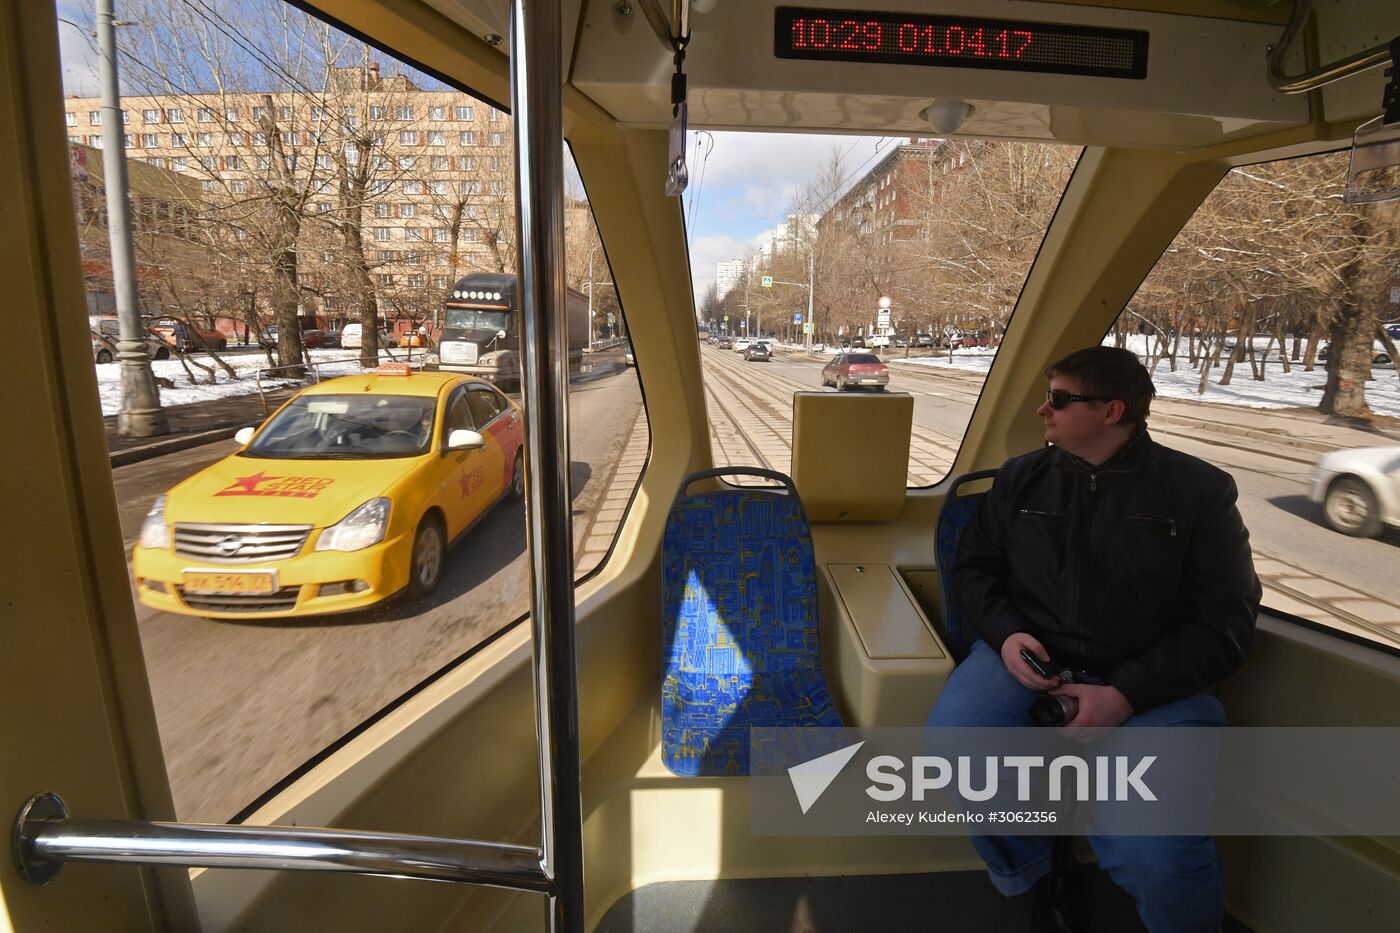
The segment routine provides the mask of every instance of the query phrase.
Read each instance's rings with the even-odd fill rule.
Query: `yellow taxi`
[[[328,380],[296,394],[259,428],[239,432],[240,451],[184,480],[154,501],[132,556],[139,599],[148,606],[175,613],[221,618],[275,618],[338,612],[372,606],[402,591],[418,599],[429,595],[440,582],[447,548],[502,498],[522,499],[524,426],[521,408],[490,384],[458,374],[411,371],[405,364],[388,364],[371,373]]]

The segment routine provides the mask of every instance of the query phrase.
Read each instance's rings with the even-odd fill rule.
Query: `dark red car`
[[[888,385],[889,375],[887,366],[873,353],[852,352],[840,354],[822,369],[821,379],[823,386],[835,386],[840,392],[852,387],[872,386],[878,391],[882,390]]]
[[[303,345],[309,348],[315,348],[324,346],[324,332],[317,329],[309,329],[302,332]]]

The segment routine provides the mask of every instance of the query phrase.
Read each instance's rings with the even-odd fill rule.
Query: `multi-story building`
[[[431,319],[455,277],[474,271],[513,270],[515,229],[509,115],[460,92],[422,89],[404,75],[381,76],[375,63],[365,68],[339,68],[325,89],[258,93],[174,94],[123,98],[127,157],[194,181],[205,204],[206,220],[225,232],[218,250],[225,258],[242,250],[241,269],[253,298],[263,307],[279,283],[257,285],[291,242],[297,255],[296,287],[302,314],[340,318],[351,308],[357,283],[369,274],[381,316]],[[66,99],[66,119],[72,143],[101,149],[103,116],[100,97]]]
[[[746,263],[743,259],[719,261],[716,266],[716,285],[717,297],[722,299],[744,278]]]
[[[937,175],[946,174],[950,166],[951,150],[945,149],[945,141],[937,139],[913,139],[896,147],[859,180],[816,221],[818,236],[827,236],[839,230],[862,236],[876,236],[886,242],[915,239],[927,235],[928,200],[936,186],[932,179]]]

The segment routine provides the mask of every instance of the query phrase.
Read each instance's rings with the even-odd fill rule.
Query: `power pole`
[[[169,429],[151,369],[145,329],[141,323],[137,298],[124,137],[125,131],[119,89],[113,0],[96,0],[96,28],[101,61],[103,146],[103,166],[114,293],[119,326],[116,356],[121,365],[122,395],[118,421],[118,434],[128,437],[145,437],[166,434]]]

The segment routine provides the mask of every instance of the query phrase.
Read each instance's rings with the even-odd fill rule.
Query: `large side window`
[[[1396,341],[1400,331],[1400,204],[1346,205],[1341,199],[1347,172],[1346,152],[1241,167],[1229,173],[1176,238],[1105,337],[1105,343],[1133,349],[1151,370],[1157,392],[1149,424],[1156,439],[1228,470],[1235,477],[1267,606],[1385,644],[1400,645],[1400,577],[1395,572],[1400,549],[1400,385],[1396,370]]]
[[[906,392],[916,396],[908,484],[922,487],[942,480],[953,462],[1029,270],[1079,153],[1077,148],[1044,144],[932,139],[832,138],[770,134],[700,133],[693,158],[702,179],[710,162],[720,178],[689,193],[686,208],[713,454],[716,465],[755,465],[790,471],[792,396],[795,391]]]
[[[120,437],[115,424],[124,404],[121,373],[109,345],[116,327],[104,165],[121,154],[72,144],[72,178],[101,403],[112,451],[123,458],[114,475],[152,695],[179,819],[229,821],[379,712],[526,615],[529,595],[524,513],[514,468],[528,414],[520,392],[514,166],[508,148],[482,158],[478,139],[509,147],[510,115],[278,0],[202,0],[197,4],[149,4],[120,35],[122,83],[132,109],[164,116],[167,132],[137,136],[125,153],[134,218],[138,326],[149,334],[160,404],[172,430],[183,434],[272,423],[246,452],[228,438],[171,455],[148,439]],[[571,325],[564,347],[570,374],[573,515],[578,579],[595,570],[609,553],[641,475],[650,440],[636,369],[627,364],[623,307],[580,178],[570,167],[565,236]],[[478,430],[494,418],[507,459],[486,469],[481,457],[425,449],[414,432],[427,423]],[[84,122],[101,111],[97,80],[84,63],[67,62],[67,97],[53,102]],[[461,373],[496,387],[458,393],[438,409],[441,383]],[[308,392],[279,416],[280,404]]]

